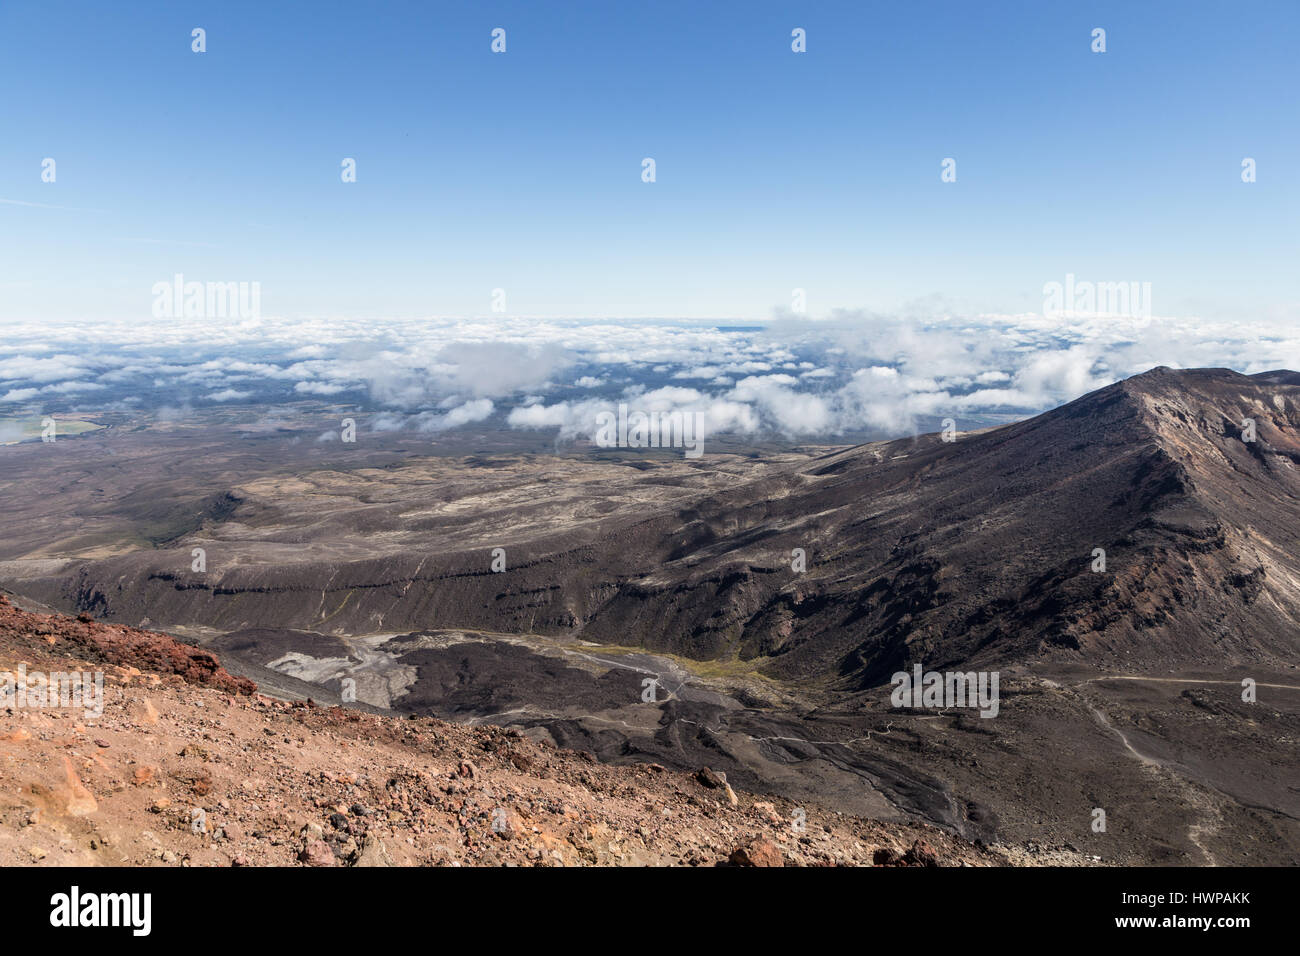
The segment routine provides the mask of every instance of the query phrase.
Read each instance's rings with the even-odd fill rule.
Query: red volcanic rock
[[[936,867],[940,865],[937,855],[931,846],[923,840],[917,839],[905,853],[901,853],[891,848],[881,848],[874,851],[873,858],[874,865],[879,866],[926,867]]]
[[[0,595],[0,638],[21,638],[38,635],[63,646],[66,651],[111,664],[164,674],[174,674],[193,684],[212,687],[234,694],[250,695],[256,692],[256,684],[248,679],[231,675],[210,652],[181,643],[167,635],[126,626],[97,622],[84,613],[75,618],[54,614],[39,614],[22,611]]]
[[[903,857],[905,863],[912,866],[935,867],[939,865],[937,857],[934,851],[925,841],[917,839]]]
[[[730,857],[730,865],[740,867],[784,867],[783,855],[776,845],[769,840],[760,837],[748,845],[735,849]]]
[[[335,866],[335,856],[326,843],[319,839],[311,839],[306,841],[298,857],[299,861],[311,866]]]

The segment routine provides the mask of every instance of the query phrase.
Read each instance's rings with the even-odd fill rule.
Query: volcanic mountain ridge
[[[533,633],[645,648],[694,659],[749,661],[774,676],[862,689],[908,664],[989,666],[1040,657],[1138,669],[1246,662],[1288,665],[1296,659],[1300,595],[1300,472],[1300,374],[1284,371],[1249,376],[1222,369],[1175,371],[1159,367],[1022,422],[944,440],[933,434],[767,463],[701,462],[552,459],[395,463],[385,468],[249,480],[211,498],[198,528],[164,547],[87,560],[70,555],[11,560],[0,566],[8,585],[39,600],[121,621],[217,629],[284,628],[339,635],[455,627],[502,633]],[[210,555],[206,574],[189,570],[195,546]],[[506,572],[492,573],[490,553],[505,550]],[[806,571],[794,569],[796,548],[805,553]]]

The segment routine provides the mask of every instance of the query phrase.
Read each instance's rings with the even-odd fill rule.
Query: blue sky
[[[149,320],[150,287],[179,271],[190,279],[260,281],[263,313],[282,316],[397,317],[485,315],[499,286],[513,315],[770,318],[802,286],[812,315],[843,309],[1023,313],[1042,309],[1042,285],[1070,273],[1098,281],[1148,280],[1157,314],[1225,319],[1296,315],[1297,195],[1300,3],[1227,3],[533,3],[262,4],[258,3],[6,3],[0,10],[0,200],[0,320]],[[358,183],[340,182],[342,158],[357,158]],[[490,53],[490,30],[507,29],[507,53]],[[190,52],[191,28],[207,29],[207,53]],[[807,29],[808,53],[790,52],[792,28]],[[958,182],[940,183],[942,158],[957,159]],[[1107,53],[1090,52],[1092,28],[1107,29]],[[1240,182],[1240,161],[1257,160],[1258,183]],[[57,183],[40,182],[42,158],[56,158]],[[656,159],[657,183],[641,182],[641,159]]]

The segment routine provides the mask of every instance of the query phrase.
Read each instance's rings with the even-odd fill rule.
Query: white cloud
[[[18,356],[0,360],[0,380],[17,380],[29,383],[45,383],[86,376],[87,372],[82,359],[68,354],[61,354],[46,358]]]
[[[453,409],[438,420],[432,430],[441,430],[453,428],[485,419],[491,415],[495,407],[493,402],[488,399],[477,399],[465,403]]]
[[[107,387],[101,384],[92,382],[66,381],[46,386],[40,390],[45,393],[58,393],[65,394],[101,390]]]
[[[1300,332],[1287,315],[1231,323],[1165,316],[1143,323],[1119,319],[1048,320],[1039,315],[893,315],[840,311],[821,318],[781,317],[757,331],[675,322],[625,321],[581,322],[495,316],[490,320],[451,319],[346,321],[324,317],[218,325],[194,321],[58,324],[13,322],[0,349],[0,400],[11,403],[94,391],[109,400],[166,395],[173,404],[204,393],[214,401],[258,400],[262,394],[280,397],[288,385],[303,400],[360,390],[371,405],[395,413],[373,425],[438,430],[484,420],[500,410],[511,428],[554,428],[567,439],[591,432],[596,412],[612,407],[610,400],[549,401],[554,382],[572,382],[580,390],[625,385],[624,399],[651,410],[700,410],[713,430],[831,438],[841,433],[877,430],[900,434],[950,414],[1031,414],[1160,363],[1177,367],[1224,366],[1250,371],[1300,366]],[[576,380],[565,371],[573,366],[585,372]]]
[[[348,390],[350,386],[346,384],[332,384],[319,382],[301,381],[295,384],[294,389],[298,394],[329,396]]]
[[[549,406],[535,404],[513,408],[507,415],[507,423],[510,427],[528,429],[558,428],[565,429],[573,418],[573,409],[569,402],[562,402]]]

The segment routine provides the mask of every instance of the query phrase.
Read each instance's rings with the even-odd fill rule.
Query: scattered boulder
[[[719,774],[706,766],[697,772],[696,779],[700,784],[710,789],[718,789],[726,786],[726,779],[725,774]]]
[[[783,867],[785,861],[780,849],[771,841],[765,838],[757,838],[746,845],[736,848],[732,853],[729,859],[730,865],[740,867]]]
[[[904,854],[892,848],[877,848],[873,854],[873,863],[878,866],[939,867],[938,856],[926,841],[917,838]]]
[[[373,836],[367,836],[363,841],[359,852],[352,866],[359,867],[391,867],[393,864],[385,846],[381,840]]]
[[[906,865],[928,867],[939,867],[937,856],[932,848],[925,841],[917,839],[904,855],[903,859]]]
[[[298,860],[306,865],[322,867],[335,865],[335,855],[329,845],[321,839],[309,839],[304,842],[303,848],[298,855]]]

